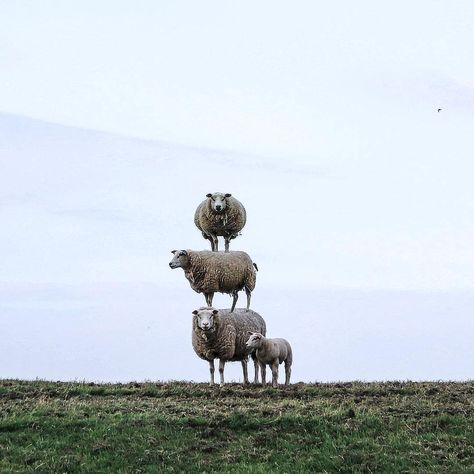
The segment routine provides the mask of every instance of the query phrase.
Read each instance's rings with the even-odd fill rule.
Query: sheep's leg
[[[215,235],[211,234],[212,241],[211,242],[211,247],[212,251],[218,252],[218,239],[217,235]]]
[[[215,371],[214,360],[210,360],[209,362],[210,374],[210,386],[213,386],[214,384],[214,373]]]
[[[209,293],[204,293],[205,299],[208,306],[208,307],[212,307],[212,303],[214,294],[213,292]]]
[[[241,361],[243,370],[244,384],[244,385],[248,385],[249,384],[248,375],[247,363],[247,359],[245,359]]]
[[[291,364],[287,359],[285,362],[285,384],[286,386],[289,385],[290,381],[291,371]]]
[[[266,385],[266,366],[264,363],[260,362],[261,375],[262,379],[262,386],[265,387]]]
[[[220,385],[221,387],[224,386],[224,371],[225,361],[221,359],[219,361],[219,367],[220,381]]]
[[[211,250],[213,250],[213,243],[212,238],[208,235],[206,233],[202,232],[202,235],[205,239],[210,241],[211,245]]]
[[[272,374],[272,384],[273,388],[277,388],[278,386],[278,369],[279,363],[278,358],[275,362],[274,360],[271,366]]]
[[[225,252],[229,252],[229,243],[230,239],[228,235],[227,235],[223,238],[225,238]]]
[[[229,312],[233,312],[235,308],[238,298],[238,291],[234,291],[232,294],[233,298],[233,302],[232,304],[231,311]]]
[[[257,384],[258,382],[258,369],[259,367],[258,362],[254,351],[251,356],[253,360],[254,364],[254,384]]]
[[[251,291],[247,288],[245,288],[245,290],[247,297],[247,310],[248,310],[250,306],[251,296]]]

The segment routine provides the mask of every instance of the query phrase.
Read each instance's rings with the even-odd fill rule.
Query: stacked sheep
[[[211,251],[173,250],[173,258],[169,264],[171,268],[183,268],[185,276],[193,290],[204,295],[207,306],[193,311],[193,323],[192,342],[194,350],[199,357],[209,362],[210,372],[210,384],[214,385],[214,360],[219,358],[220,385],[224,385],[224,366],[227,361],[241,361],[243,370],[244,384],[248,384],[247,360],[250,355],[253,359],[255,370],[254,383],[258,383],[258,372],[259,366],[262,374],[262,384],[265,385],[266,364],[272,367],[272,385],[277,388],[278,365],[284,362],[286,375],[285,385],[289,384],[292,360],[292,352],[289,343],[283,339],[266,339],[266,324],[261,316],[250,309],[251,294],[255,287],[257,266],[247,253],[239,251],[229,251],[230,240],[235,239],[240,233],[246,222],[246,212],[244,206],[229,193],[208,193],[206,198],[196,209],[194,220],[203,237],[211,242]],[[214,292],[227,293],[233,297],[231,310],[212,308]],[[247,309],[235,309],[238,298],[238,292],[245,290],[247,297]],[[218,235],[225,238],[225,252],[218,252]]]

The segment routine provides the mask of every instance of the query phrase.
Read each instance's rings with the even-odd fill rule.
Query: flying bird
[[[442,109],[440,108],[438,108],[437,110],[438,114]]]

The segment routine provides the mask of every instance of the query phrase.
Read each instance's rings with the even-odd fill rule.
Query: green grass
[[[298,384],[276,390],[230,384],[221,389],[201,384],[181,383],[105,384],[34,382],[0,379],[0,472],[114,472],[254,472],[474,472],[474,382],[458,383],[382,383]]]

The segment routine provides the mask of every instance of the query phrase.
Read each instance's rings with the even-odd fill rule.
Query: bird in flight
[[[440,108],[438,108],[437,110],[438,114],[442,109]]]

